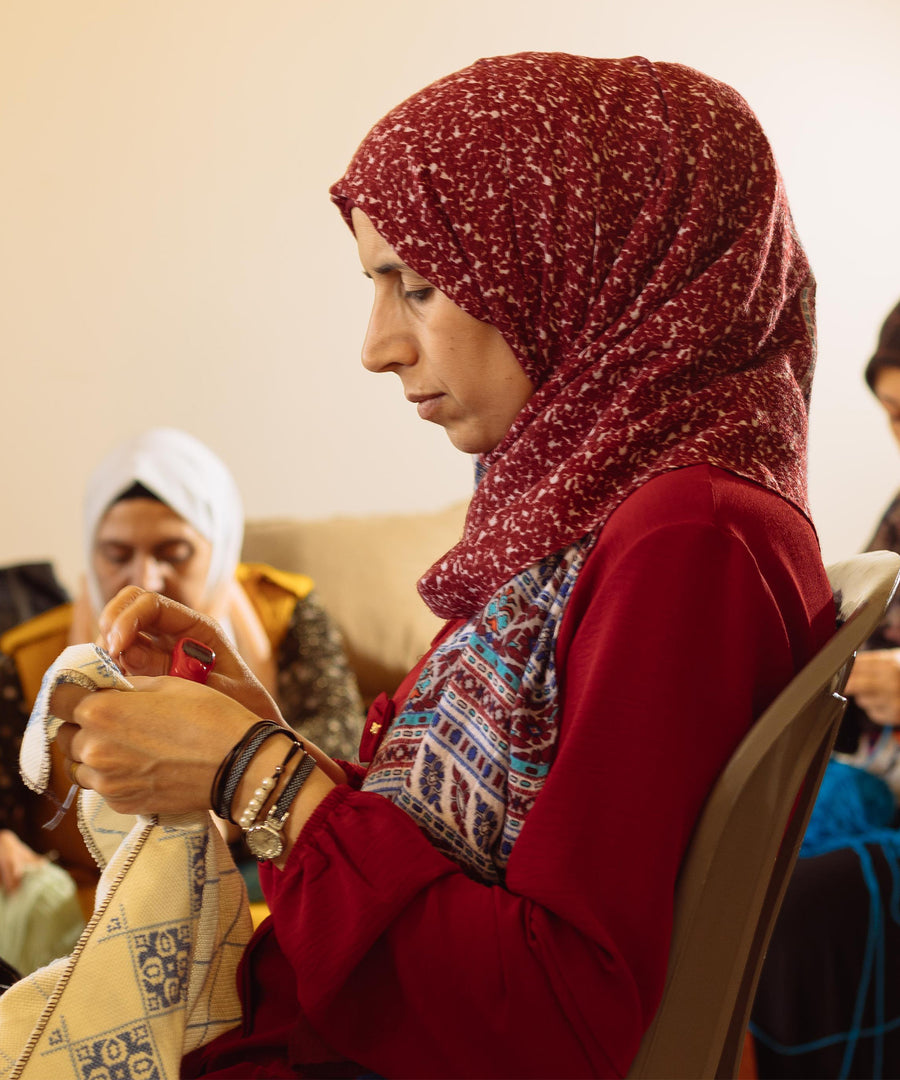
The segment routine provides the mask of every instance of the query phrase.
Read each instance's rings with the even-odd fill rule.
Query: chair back
[[[744,738],[715,783],[699,817],[676,884],[673,928],[667,977],[661,1003],[628,1074],[631,1079],[736,1077],[763,958],[847,701],[842,694],[856,651],[879,624],[900,578],[900,556],[890,551],[863,554],[827,568],[841,625],[834,635],[778,696]]]

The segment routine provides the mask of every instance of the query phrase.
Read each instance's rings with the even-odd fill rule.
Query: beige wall
[[[556,49],[612,56],[636,53],[693,64],[735,85],[749,99],[770,132],[820,285],[820,366],[814,401],[811,475],[813,503],[827,559],[842,556],[862,544],[875,514],[900,479],[900,459],[858,377],[882,317],[900,293],[897,178],[900,173],[900,3],[890,0],[630,0],[626,3],[595,0],[458,0],[428,3],[395,0],[0,0],[0,350],[3,365],[0,563],[50,556],[71,585],[79,568],[80,485],[95,460],[118,439],[155,422],[185,427],[209,443],[232,465],[252,516],[439,507],[467,493],[471,469],[437,430],[421,425],[392,380],[366,375],[357,363],[369,295],[350,237],[325,194],[370,124],[406,93],[482,55],[526,49]]]

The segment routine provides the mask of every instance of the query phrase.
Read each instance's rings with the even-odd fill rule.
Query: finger
[[[883,695],[877,694],[863,694],[856,696],[856,702],[873,722],[885,726],[891,725],[895,722],[898,710],[896,704],[885,699]]]
[[[77,724],[70,722],[66,722],[60,726],[55,737],[54,741],[62,756],[74,760],[77,756],[73,749],[73,740],[76,733],[80,730]]]
[[[216,636],[209,620],[188,608],[156,593],[147,592],[134,585],[120,591],[107,605],[101,614],[99,622],[101,633],[105,637],[109,651],[115,655],[134,644],[141,634],[151,638],[168,637],[174,640],[185,635],[195,636],[203,642],[210,633]]]
[[[896,661],[898,650],[894,648],[886,649],[862,649],[858,651],[856,659],[862,663],[872,662],[878,660],[891,660]]]
[[[845,689],[847,693],[857,696],[872,689],[875,684],[875,682],[868,673],[852,671],[847,681]]]
[[[83,788],[87,786],[79,777],[80,770],[85,767],[83,762],[69,759],[66,768],[68,777],[72,784],[78,787]]]
[[[166,674],[170,668],[172,651],[179,638],[191,637],[207,645],[217,655],[217,665],[234,676],[243,669],[241,664],[235,664],[231,647],[217,623],[212,619],[163,596],[132,587],[119,593],[101,615],[101,634],[107,649],[125,673],[152,676]]]
[[[84,698],[92,692],[79,685],[72,683],[63,682],[56,686],[51,696],[50,705],[50,711],[53,715],[62,719],[71,725],[78,706]]]
[[[170,681],[159,677],[135,676],[130,681],[135,690],[145,692],[151,692],[171,689],[171,685]]]
[[[0,891],[7,893],[11,892],[13,887],[13,864],[12,853],[6,851],[7,845],[4,843],[0,847]],[[4,830],[2,835],[5,842],[6,837],[6,831]]]
[[[20,882],[20,876],[17,872],[17,868],[13,865],[6,865],[4,861],[0,860],[0,890],[8,895],[14,893]]]

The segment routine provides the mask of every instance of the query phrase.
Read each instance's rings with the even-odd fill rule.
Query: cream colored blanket
[[[235,970],[252,930],[244,882],[208,812],[165,818],[127,817],[114,813],[94,791],[80,791],[78,806],[79,825],[102,870],[94,912],[73,953],[21,980],[0,997],[0,1077],[65,1080],[177,1078],[182,1056],[240,1022]],[[94,688],[132,689],[108,656],[94,644],[67,648],[46,675],[23,741],[20,763],[24,780],[37,791],[45,790],[49,776],[49,745],[62,722],[50,714],[49,703],[54,687],[65,680]]]

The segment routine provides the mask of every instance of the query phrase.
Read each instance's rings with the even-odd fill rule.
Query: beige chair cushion
[[[316,593],[343,634],[346,651],[367,706],[380,690],[393,691],[402,677],[424,653],[441,624],[420,599],[415,585],[419,576],[460,538],[468,500],[437,512],[399,515],[344,516],[325,520],[269,519],[247,522],[242,556],[248,561],[264,562],[281,569],[308,574],[314,580]]]

